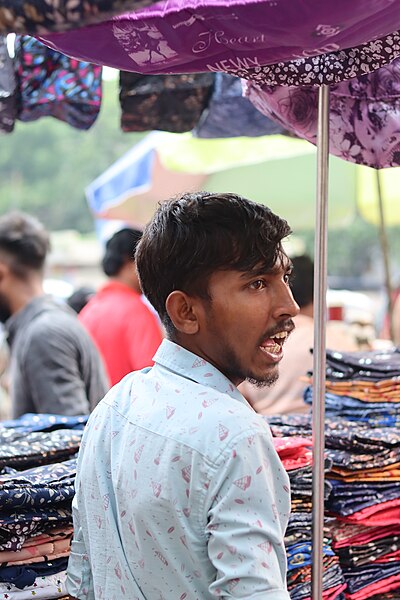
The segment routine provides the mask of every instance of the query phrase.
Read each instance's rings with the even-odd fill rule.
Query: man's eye
[[[255,290],[260,290],[264,288],[265,288],[266,285],[264,280],[256,280],[250,284],[250,287]]]

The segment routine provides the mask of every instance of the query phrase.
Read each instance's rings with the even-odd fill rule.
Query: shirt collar
[[[227,394],[233,398],[247,405],[253,410],[247,401],[232,382],[215,367],[202,358],[169,340],[164,339],[158,349],[153,359],[155,363],[167,368],[172,371],[179,374],[200,384],[214,389],[222,393]]]

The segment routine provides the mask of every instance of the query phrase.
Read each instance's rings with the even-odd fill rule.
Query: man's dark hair
[[[91,298],[95,295],[96,291],[95,289],[89,286],[82,286],[77,289],[67,298],[66,302],[75,312],[79,314],[86,305]]]
[[[143,292],[157,311],[168,333],[173,336],[174,328],[166,311],[166,299],[172,291],[179,290],[211,300],[208,293],[208,279],[213,272],[232,269],[245,272],[260,268],[268,272],[284,255],[281,242],[291,231],[287,222],[276,215],[268,208],[232,193],[223,194],[204,192],[184,194],[160,204],[152,220],[146,227],[136,252],[136,263]]]
[[[42,223],[32,216],[22,212],[14,211],[0,217],[0,254],[7,261],[12,272],[18,277],[24,278],[29,271],[42,271],[44,266],[46,256],[50,246],[49,241],[49,235]]]
[[[312,259],[307,255],[302,255],[292,258],[293,270],[293,276],[291,282],[291,287],[293,295],[300,308],[302,308],[312,303],[313,303],[314,283],[314,267]]]
[[[105,274],[110,277],[117,275],[127,261],[134,261],[136,249],[138,243],[142,236],[142,231],[131,228],[124,228],[115,233],[106,243],[106,247],[105,254],[102,261],[102,267]]]

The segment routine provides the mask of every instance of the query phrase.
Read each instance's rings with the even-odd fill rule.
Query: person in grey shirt
[[[46,256],[49,249],[49,236],[43,225],[35,218],[20,212],[12,212],[0,217],[0,321],[4,323],[10,348],[10,390],[13,418],[28,412],[72,415],[87,414],[108,391],[109,385],[102,361],[93,342],[70,308],[45,295],[43,289],[43,275]]]

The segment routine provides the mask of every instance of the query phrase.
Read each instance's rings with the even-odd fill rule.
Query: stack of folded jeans
[[[340,416],[352,421],[363,422],[373,427],[390,426],[395,427],[400,425],[400,351],[396,348],[384,351],[358,352],[341,352],[327,351],[326,386],[326,394],[325,398],[326,412],[327,416]],[[312,400],[312,387],[308,387],[305,393],[305,402],[311,404]]]
[[[87,418],[78,417],[68,418],[52,415],[25,415],[16,421],[0,423],[0,600],[7,599],[22,600],[33,597],[48,599],[62,598],[66,593],[65,587],[66,571],[72,534],[72,517],[71,504],[74,493],[74,485],[76,470],[76,453],[79,448],[82,432],[77,428],[82,427]]]
[[[292,509],[285,537],[285,543],[288,560],[288,587],[292,600],[309,600],[311,596],[311,579],[312,547],[311,543],[312,511],[312,445],[310,440],[295,436],[274,438],[275,447],[289,476],[291,487]],[[345,585],[338,558],[334,553],[327,538],[324,540],[323,559],[324,566],[323,589],[323,600],[340,599]],[[330,494],[330,484],[326,481],[325,488],[325,499]],[[327,461],[325,469],[329,469],[331,463]]]

